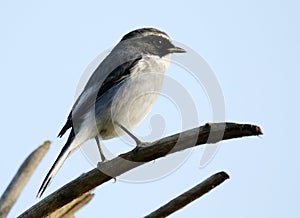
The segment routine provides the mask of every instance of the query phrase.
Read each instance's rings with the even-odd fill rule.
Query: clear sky
[[[126,182],[118,179],[116,183],[108,182],[95,190],[96,195],[91,202],[77,213],[77,217],[140,217],[150,212],[216,172],[224,170],[231,176],[229,180],[205,196],[176,213],[171,217],[299,217],[299,188],[300,176],[298,128],[299,114],[299,72],[300,28],[299,1],[260,1],[256,0],[242,1],[185,1],[179,3],[163,1],[125,1],[121,2],[81,1],[27,1],[1,0],[0,5],[0,60],[1,83],[0,88],[1,110],[1,167],[0,192],[2,193],[26,156],[45,140],[51,140],[53,144],[11,212],[9,217],[14,217],[38,201],[35,197],[39,186],[66,139],[56,139],[56,135],[64,123],[73,101],[80,78],[88,65],[105,50],[116,44],[125,33],[137,28],[150,26],[166,31],[174,40],[190,47],[205,59],[219,81],[224,97],[227,121],[258,124],[262,127],[264,134],[262,138],[252,137],[221,142],[217,153],[209,164],[203,168],[199,167],[203,148],[194,149],[182,166],[163,176],[156,177],[153,181]],[[189,75],[187,71],[172,65],[167,74],[182,84],[194,99],[198,114],[197,122],[201,124],[212,120],[211,107],[204,89],[185,82]],[[46,192],[48,194],[73,179],[94,167],[79,150],[69,158]],[[160,114],[165,120],[164,136],[180,131],[176,124],[178,116],[168,117],[174,106],[161,98],[154,107],[155,114]],[[106,147],[116,154],[132,149],[120,140],[108,141]],[[139,135],[148,135],[150,120],[149,116],[135,132]],[[142,171],[145,177],[149,172],[146,168]],[[159,163],[153,162],[154,169]]]

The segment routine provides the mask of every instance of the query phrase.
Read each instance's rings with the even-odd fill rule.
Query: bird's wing
[[[75,103],[69,115],[65,124],[59,133],[57,137],[62,137],[69,128],[73,128],[73,116],[76,116],[76,122],[80,121],[84,116],[97,101],[109,90],[124,80],[129,77],[132,69],[142,57],[138,57],[127,61],[113,68],[106,78],[102,78],[97,84],[95,80],[96,79],[94,75],[98,74],[101,69],[101,63],[95,71],[87,83],[83,91],[78,98]]]
[[[61,137],[69,128],[73,128],[66,143],[50,170],[46,176],[38,192],[37,196],[40,197],[44,192],[66,159],[75,147],[71,145],[76,136],[73,126],[73,118],[72,114],[74,109],[76,109],[76,113],[81,115],[85,115],[92,106],[109,90],[130,76],[131,71],[136,64],[141,58],[136,58],[136,59],[128,61],[116,67],[104,80],[102,84],[99,83],[100,88],[96,90],[94,87],[95,86],[89,87],[86,86],[84,90],[76,101],[75,105],[69,115],[66,123],[60,132],[58,136]],[[96,96],[95,100],[92,99]],[[95,90],[98,92],[93,91]]]

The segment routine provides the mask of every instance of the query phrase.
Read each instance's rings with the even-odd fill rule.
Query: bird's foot
[[[103,153],[100,153],[101,161],[103,163],[108,161],[108,160],[104,155]]]
[[[149,145],[152,143],[148,142],[139,141],[139,144],[138,142],[136,146],[133,150],[133,152],[136,152],[141,148],[149,146]]]

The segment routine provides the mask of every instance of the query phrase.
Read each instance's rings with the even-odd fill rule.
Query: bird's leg
[[[99,140],[98,136],[95,137],[95,138],[98,148],[102,162],[102,163],[107,161],[107,160],[103,152],[100,141]],[[116,181],[116,177],[113,177],[114,181],[115,183]],[[100,163],[101,162],[97,163],[100,164]]]
[[[98,136],[95,137],[95,138],[98,148],[102,162],[108,161],[107,160],[103,152],[100,141],[99,140]]]
[[[136,149],[141,148],[139,147],[144,147],[149,143],[145,142],[144,142],[139,139],[126,128],[124,126],[117,122],[114,123],[119,126],[122,130],[136,142]]]
[[[141,144],[143,142],[140,140],[133,134],[127,129],[122,125],[118,123],[116,123],[121,129],[135,141],[137,145]]]

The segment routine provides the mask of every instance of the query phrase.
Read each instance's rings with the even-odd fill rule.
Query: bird
[[[182,48],[175,46],[167,33],[155,28],[148,27],[133,30],[123,36],[120,40],[94,71],[88,80],[79,96],[74,103],[68,116],[65,124],[57,136],[61,137],[70,129],[69,135],[66,142],[42,183],[36,197],[41,197],[67,158],[77,149],[88,140],[95,139],[99,150],[102,161],[107,161],[101,148],[101,140],[106,140],[121,136],[126,133],[134,139],[138,148],[142,142],[130,132],[145,118],[150,111],[158,97],[163,85],[164,76],[170,63],[170,58],[173,53],[182,53],[187,52]]]

